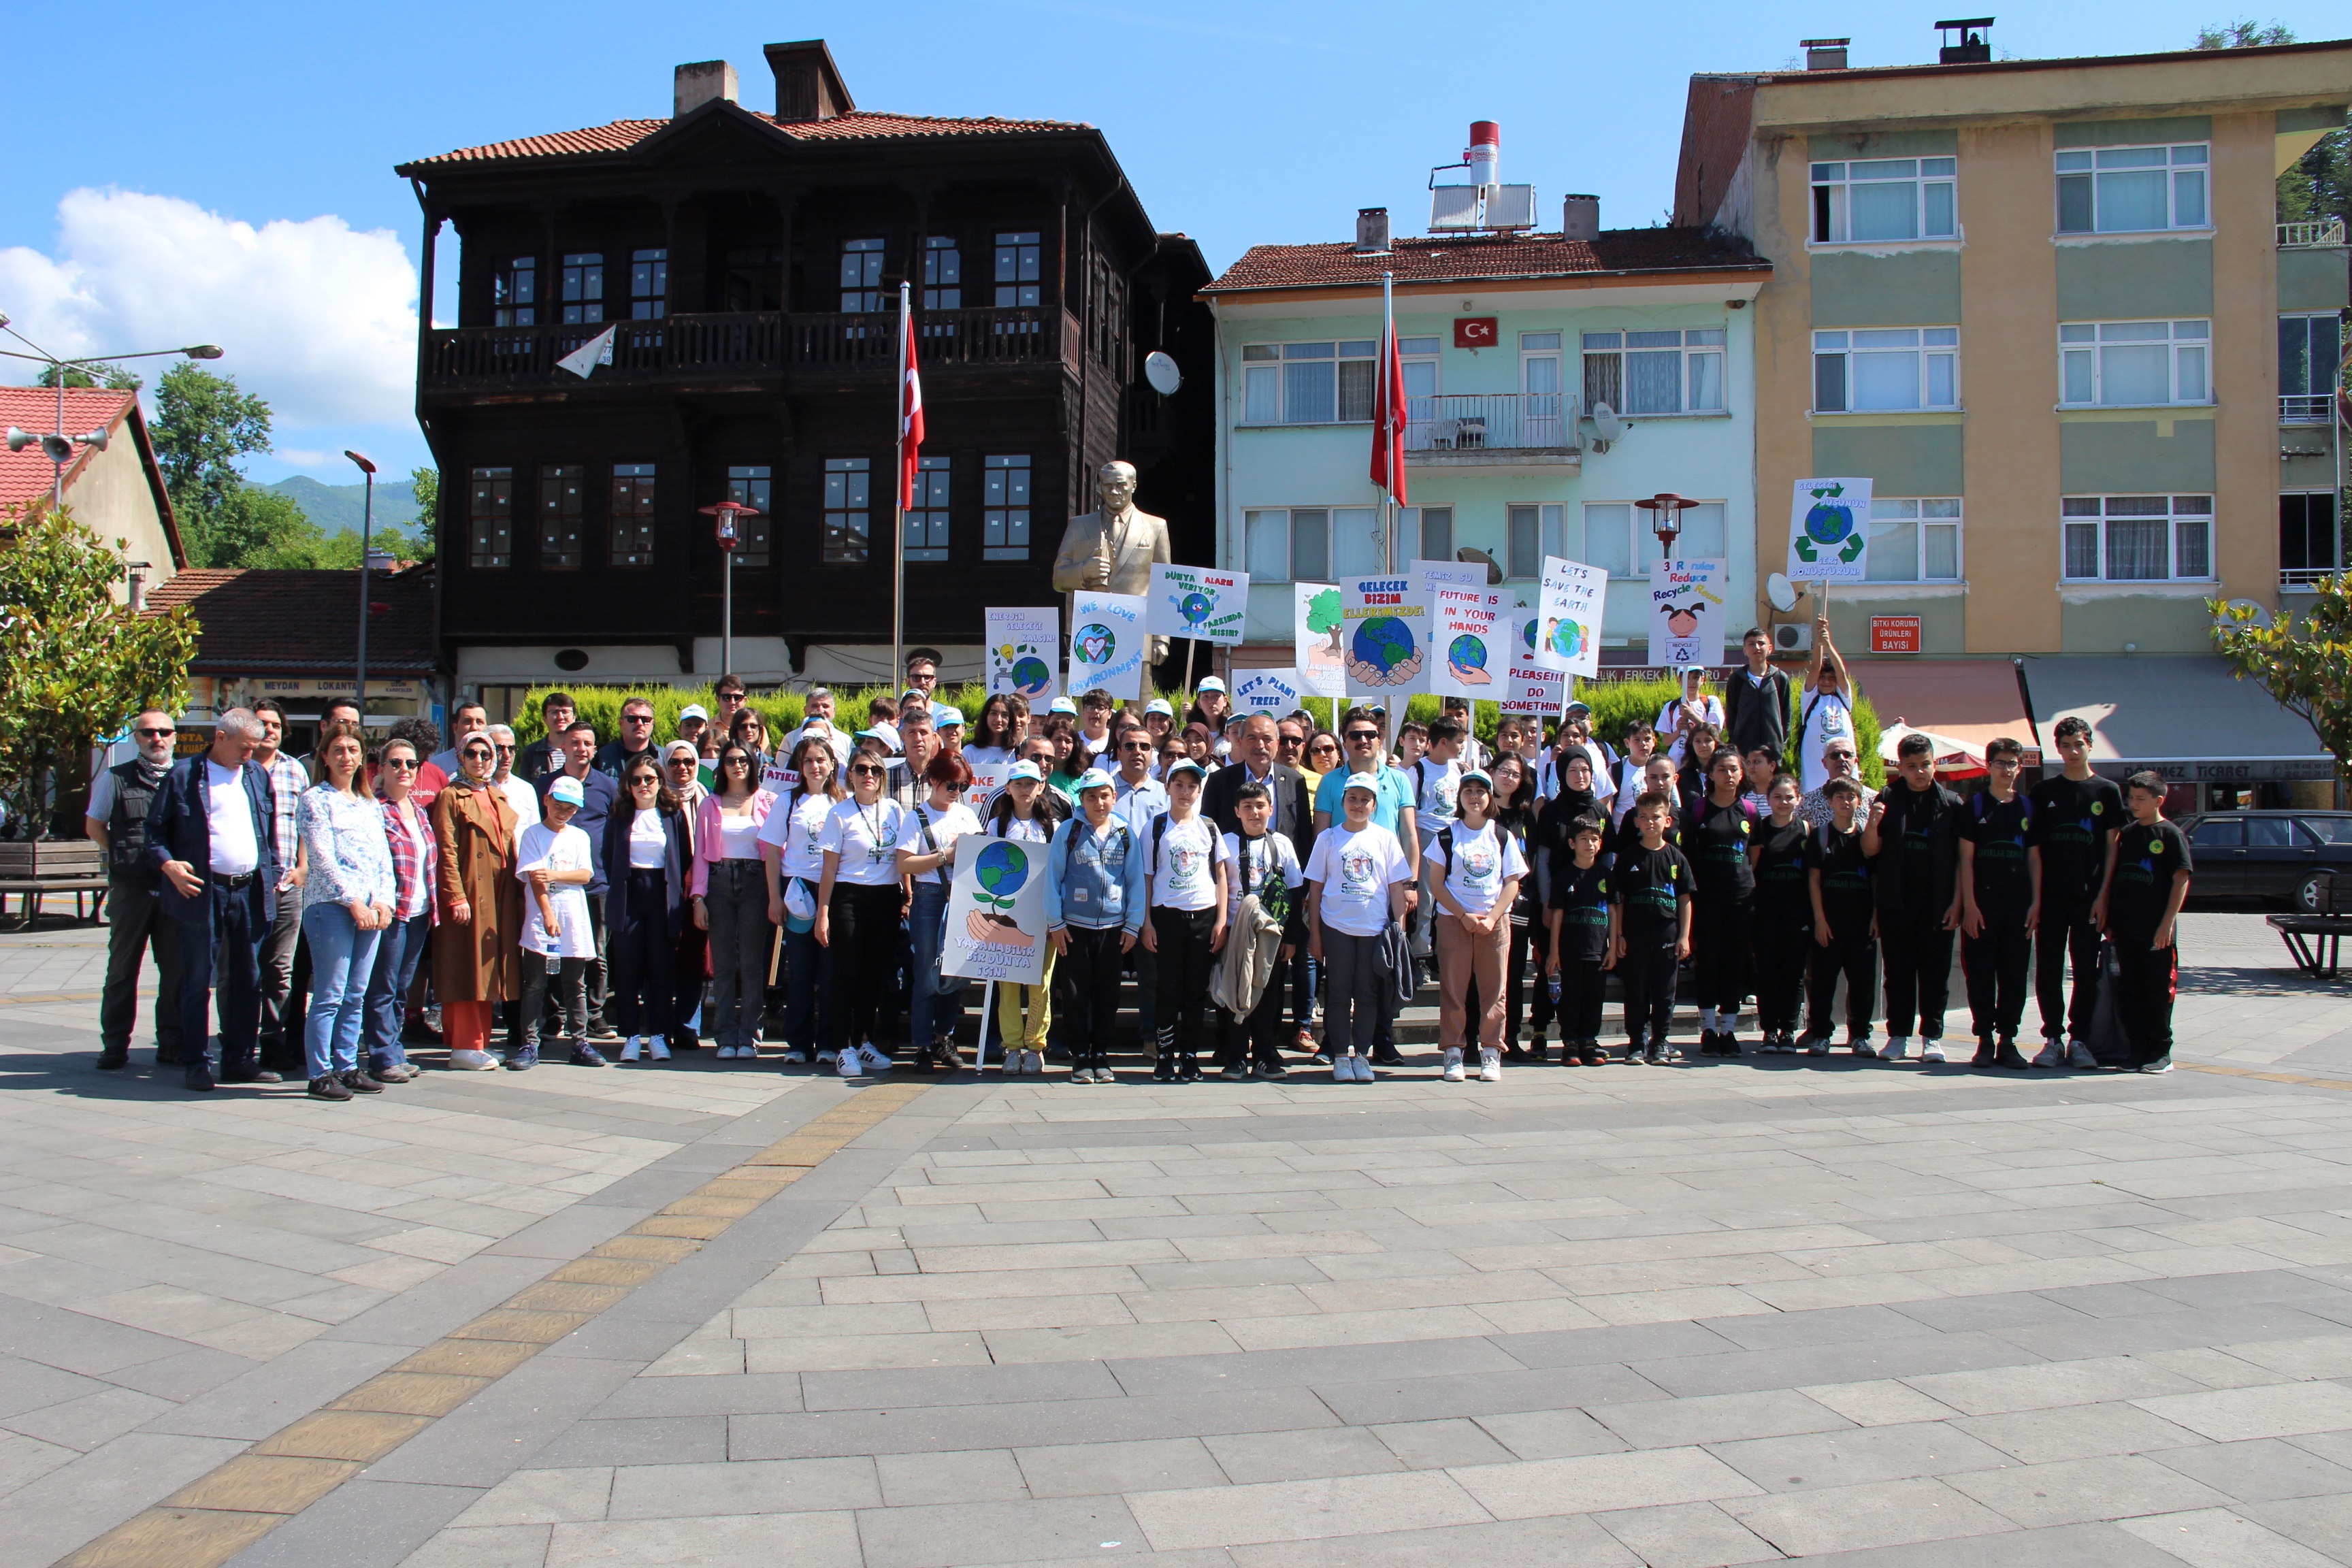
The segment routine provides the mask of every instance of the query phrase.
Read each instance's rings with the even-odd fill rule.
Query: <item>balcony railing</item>
[[[1407,398],[1406,449],[1409,455],[1434,459],[1480,453],[1530,452],[1566,454],[1580,449],[1579,399],[1568,394],[1491,394],[1484,395],[1448,395]]]
[[[2310,248],[2345,246],[2347,242],[2346,225],[2340,217],[2320,220],[2280,223],[2276,225],[2277,248]]]
[[[2317,567],[2314,568],[2283,568],[2279,573],[2280,585],[2283,589],[2313,589],[2327,579],[2347,570],[2343,567]]]
[[[789,371],[890,374],[897,361],[898,321],[895,311],[863,313],[710,313],[617,322],[611,365],[595,368],[591,378],[626,381],[696,380],[781,375]],[[919,356],[923,368],[1049,365],[1075,362],[1081,343],[1076,323],[1067,313],[1053,308],[983,309],[930,311],[918,318]],[[574,379],[557,363],[605,331],[605,323],[441,329],[428,334],[423,379],[426,385],[446,387],[473,383],[569,384]]]
[[[2280,395],[2279,399],[2279,424],[2284,425],[2327,425],[2331,423],[2333,397],[2326,394],[2315,395]]]

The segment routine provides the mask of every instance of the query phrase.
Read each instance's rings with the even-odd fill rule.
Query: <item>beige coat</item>
[[[438,792],[430,809],[440,858],[436,881],[439,920],[432,936],[435,993],[444,1001],[506,1001],[520,996],[519,949],[523,925],[522,886],[514,870],[517,817],[512,805],[497,788],[474,789],[457,783]],[[471,921],[460,925],[452,917],[453,905],[461,899],[470,904]]]

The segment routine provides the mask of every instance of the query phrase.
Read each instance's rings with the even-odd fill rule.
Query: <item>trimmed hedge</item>
[[[618,736],[620,707],[630,698],[643,697],[655,705],[656,736],[664,741],[676,735],[679,712],[694,702],[715,713],[718,707],[712,689],[665,686],[636,688],[551,684],[531,689],[527,705],[511,721],[520,741],[528,743],[542,735],[541,704],[548,694],[561,689],[572,697],[579,716],[593,725],[601,741]],[[1596,736],[1615,747],[1634,718],[1652,720],[1678,694],[1679,684],[1671,679],[1644,677],[1579,681],[1577,695],[1592,708]],[[751,694],[747,705],[762,717],[772,741],[800,725],[805,706],[802,693],[780,689]],[[1881,725],[1866,697],[1856,703],[1855,717],[1864,780],[1875,789],[1885,784],[1885,766],[1878,755]],[[896,697],[894,689],[877,686],[852,689],[836,689],[836,713],[852,729],[864,726],[868,704],[875,697]],[[978,682],[940,688],[940,699],[961,710],[969,725],[976,721],[986,695]],[[1407,700],[1406,718],[1427,724],[1439,717],[1440,699],[1424,695]],[[1497,703],[1475,703],[1475,733],[1491,743],[1500,715]],[[1328,729],[1348,704],[1312,697],[1304,703]],[[1191,700],[1182,691],[1158,691],[1182,715]],[[1792,759],[1796,713],[1790,715]]]

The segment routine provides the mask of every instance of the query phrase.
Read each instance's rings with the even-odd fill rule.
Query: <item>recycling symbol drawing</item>
[[[1855,520],[1853,503],[1842,500],[1845,489],[1841,483],[1811,489],[1814,502],[1804,517],[1803,529],[1792,539],[1792,549],[1807,563],[1820,563],[1827,553],[1842,563],[1851,564],[1866,547],[1867,532]]]

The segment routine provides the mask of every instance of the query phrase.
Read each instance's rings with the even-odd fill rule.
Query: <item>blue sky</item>
[[[1703,0],[1683,5],[1310,4],[1127,5],[1102,0],[1003,0],[951,5],[912,0],[839,13],[708,0],[688,9],[593,3],[418,4],[367,8],[265,3],[168,5],[129,0],[80,34],[51,16],[49,42],[103,69],[58,106],[30,87],[0,100],[0,126],[17,156],[0,163],[0,310],[51,345],[86,353],[215,339],[230,350],[220,366],[278,407],[281,454],[254,461],[257,477],[353,478],[339,450],[356,444],[396,473],[427,458],[406,407],[413,312],[417,207],[393,163],[450,147],[668,112],[672,64],[720,57],[737,64],[748,106],[772,106],[761,43],[823,34],[861,108],[1081,120],[1101,126],[1157,224],[1192,234],[1219,268],[1253,243],[1344,238],[1359,205],[1389,205],[1402,232],[1419,232],[1428,167],[1458,159],[1471,119],[1501,121],[1505,179],[1535,183],[1543,214],[1569,189],[1599,194],[1605,227],[1647,225],[1669,205],[1686,77],[1693,71],[1783,68],[1804,36],[1851,35],[1857,66],[1932,60],[1941,5],[1834,3],[1787,8]],[[2188,47],[2199,26],[2248,13],[2200,0],[2022,8],[1994,28],[1996,50],[2022,57],[2129,53]],[[2294,0],[2252,13],[2310,39],[2352,33],[2342,5]]]

